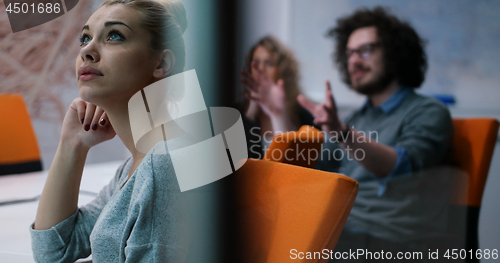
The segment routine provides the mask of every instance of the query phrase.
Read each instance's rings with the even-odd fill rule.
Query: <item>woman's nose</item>
[[[94,42],[92,40],[91,42],[81,49],[80,54],[81,57],[83,62],[87,61],[88,62],[94,63],[99,61],[100,60],[100,56],[96,46]]]
[[[265,67],[264,64],[265,63],[260,62],[258,63],[257,64],[257,68],[260,70],[258,71],[263,71]]]

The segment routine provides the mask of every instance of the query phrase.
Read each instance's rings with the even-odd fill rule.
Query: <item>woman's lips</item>
[[[86,81],[91,80],[97,77],[103,76],[103,74],[98,70],[92,67],[88,66],[83,66],[79,68],[78,72],[78,76],[79,80]]]
[[[83,81],[86,81],[91,80],[97,77],[99,77],[102,75],[92,74],[83,74],[79,76],[79,79]]]

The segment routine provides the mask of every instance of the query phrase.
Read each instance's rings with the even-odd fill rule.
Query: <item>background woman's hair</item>
[[[298,63],[292,52],[288,49],[278,40],[274,37],[270,36],[265,36],[254,45],[251,48],[246,55],[244,70],[251,73],[251,64],[253,59],[253,55],[258,46],[262,46],[271,54],[277,67],[277,79],[283,79],[286,95],[286,103],[287,111],[291,113],[292,121],[295,125],[299,125],[299,119],[297,114],[299,105],[297,101],[297,97],[300,93],[299,88],[299,80]],[[248,105],[244,105],[246,110]]]
[[[155,51],[161,51],[168,49],[174,53],[175,57],[175,64],[171,75],[180,73],[184,70],[185,62],[185,44],[182,36],[187,27],[187,22],[186,11],[181,1],[160,0],[106,0],[101,6],[118,4],[122,4],[138,10],[142,25],[151,34],[151,49]]]
[[[330,29],[326,36],[336,38],[336,48],[333,56],[334,60],[338,67],[343,80],[346,84],[351,85],[347,67],[347,58],[345,53],[346,47],[349,37],[353,31],[360,28],[374,26],[377,28],[377,33],[382,43],[384,50],[384,61],[386,69],[389,73],[394,75],[400,85],[408,87],[417,88],[422,84],[425,78],[425,73],[427,69],[427,58],[424,49],[425,41],[419,37],[415,30],[406,22],[402,22],[396,17],[381,7],[376,7],[372,10],[365,8],[358,9],[355,13],[349,16],[341,18],[337,21],[337,27]]]

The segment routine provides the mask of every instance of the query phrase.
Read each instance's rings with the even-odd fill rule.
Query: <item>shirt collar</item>
[[[413,91],[411,88],[405,87],[401,87],[394,91],[388,99],[378,107],[373,107],[368,99],[362,107],[361,111],[365,111],[367,109],[373,110],[376,109],[380,109],[384,114],[388,114],[398,107],[401,103],[406,97],[409,94]]]

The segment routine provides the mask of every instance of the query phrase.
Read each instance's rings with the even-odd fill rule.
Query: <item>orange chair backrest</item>
[[[324,249],[334,249],[352,207],[358,191],[358,182],[343,175],[286,164],[263,160],[248,159],[244,166],[232,176],[237,182],[239,197],[237,202],[244,213],[240,213],[242,220],[240,235],[245,245],[245,251],[250,257],[248,262],[302,262],[306,260],[291,260],[291,250],[296,248],[296,252],[318,252]],[[313,261],[309,260],[306,262],[325,262],[329,260],[318,259]]]
[[[473,118],[469,119],[453,119],[455,129],[454,144],[455,151],[453,157],[454,164],[466,172],[469,177],[469,182],[467,192],[466,205],[471,206],[480,207],[483,193],[491,161],[498,134],[499,124],[498,120],[490,118]]]
[[[0,119],[1,123],[0,128],[0,165],[21,163],[35,161],[39,161],[41,158],[36,138],[27,109],[22,96],[17,94],[0,94]]]
[[[263,159],[278,162],[296,165],[304,167],[313,168],[321,155],[321,146],[323,143],[323,135],[321,131],[311,126],[304,125],[297,131],[280,134],[275,136],[272,141],[268,150],[267,150]]]

